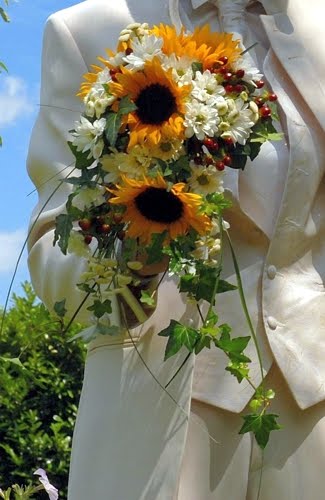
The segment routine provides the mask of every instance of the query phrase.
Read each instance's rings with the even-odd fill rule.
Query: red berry
[[[133,53],[133,49],[130,47],[129,47],[125,50],[125,54],[127,55],[131,55],[129,54]]]
[[[228,62],[228,57],[226,56],[221,56],[218,61],[219,62],[224,65],[226,65]]]
[[[234,87],[235,91],[239,93],[240,93],[244,90],[244,86],[240,84],[236,84]]]
[[[245,73],[246,72],[242,69],[240,69],[236,71],[236,76],[241,79],[244,77]]]
[[[276,94],[272,93],[271,92],[268,96],[268,100],[272,102],[276,101],[278,98]]]
[[[228,84],[224,86],[226,93],[232,93],[234,90],[234,86],[230,84]]]
[[[116,76],[116,75],[119,71],[115,69],[111,68],[113,69],[110,69],[110,75],[112,79],[112,81],[116,82],[117,81]]]
[[[110,229],[111,229],[109,224],[104,224],[100,225],[97,229],[98,232],[102,234],[105,234],[109,233]]]
[[[203,144],[208,148],[209,148],[213,147],[214,143],[214,140],[211,138],[207,137],[203,140]]]
[[[90,228],[92,224],[90,219],[82,219],[78,221],[78,223],[79,227],[84,231],[88,231]]]
[[[92,236],[90,235],[85,235],[84,240],[85,244],[89,245],[90,244],[92,240]]]
[[[224,138],[223,138],[225,145],[229,148],[230,148],[234,145],[234,141],[233,141],[232,137],[226,137]]]
[[[213,164],[214,162],[213,158],[210,156],[206,156],[205,159],[206,166],[207,164],[208,166]]]
[[[223,76],[224,80],[228,81],[232,79],[233,75],[231,72],[226,72]]]
[[[204,139],[203,143],[209,150],[214,151],[218,151],[219,147],[218,142],[216,140],[207,137],[207,138]]]
[[[256,97],[254,100],[254,102],[258,105],[256,106],[260,107],[264,105],[264,100],[260,97]]]
[[[269,107],[265,106],[264,106],[260,108],[260,113],[263,118],[266,118],[271,116],[271,109]]]
[[[262,80],[257,80],[259,81],[255,81],[255,84],[258,89],[261,89],[265,84],[266,83]]]
[[[218,71],[219,73],[224,74],[228,73],[229,71],[230,70],[226,67],[221,67]]]
[[[215,164],[216,169],[219,171],[223,171],[225,169],[225,165],[223,161],[217,161]]]
[[[230,166],[232,161],[231,156],[227,155],[225,156],[224,157],[222,161],[225,164],[223,165]]]

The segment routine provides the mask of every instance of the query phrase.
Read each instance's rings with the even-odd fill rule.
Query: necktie
[[[245,9],[248,4],[251,0],[209,0],[218,8],[219,16],[219,20],[223,31],[228,32],[236,33],[239,37],[243,44],[247,46],[247,38],[249,38],[249,32],[245,18]]]

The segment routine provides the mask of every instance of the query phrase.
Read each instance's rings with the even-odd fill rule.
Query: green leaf
[[[224,280],[222,280],[220,279],[218,283],[217,293],[223,293],[228,291],[232,291],[237,289],[237,286],[233,285],[230,283]]]
[[[119,130],[121,126],[121,114],[112,112],[107,114],[105,130],[105,136],[108,141],[110,146],[114,147],[117,139]]]
[[[65,307],[66,303],[66,299],[62,299],[64,300],[59,301],[54,304],[54,312],[61,318],[63,318],[65,315],[67,311],[67,310]]]
[[[124,96],[120,101],[118,110],[118,114],[121,115],[127,114],[136,110],[137,108],[136,104],[135,103],[131,101],[129,96]]]
[[[254,435],[259,446],[263,449],[265,448],[268,442],[270,433],[271,431],[281,429],[281,426],[277,422],[278,415],[274,414],[250,414],[248,415],[243,415],[244,423],[242,427],[239,432],[239,434],[244,434],[251,431]]]
[[[68,214],[61,214],[56,217],[56,226],[54,234],[54,238],[53,247],[57,241],[60,248],[65,256],[67,252],[68,243],[70,234],[73,226],[73,222],[72,217]]]
[[[159,336],[168,337],[168,340],[165,352],[165,356],[164,359],[166,360],[177,353],[183,345],[192,353],[198,340],[200,336],[197,330],[186,326],[181,324],[174,320],[171,320],[170,324],[167,328],[163,330],[158,334]]]
[[[204,348],[206,348],[210,349],[211,347],[211,337],[210,337],[206,335],[201,335],[201,336],[197,342],[195,344],[195,353],[196,355],[200,353]]]
[[[152,234],[151,242],[150,245],[146,248],[147,256],[147,265],[159,262],[163,259],[165,254],[163,252],[163,244],[165,240],[166,236],[166,231],[165,231],[161,233],[156,233]]]
[[[8,358],[10,357],[5,357],[1,356],[0,358],[1,360],[15,365],[19,367],[24,370],[26,370],[25,366],[23,365],[18,357]]]
[[[232,360],[226,368],[226,371],[230,372],[233,376],[235,376],[238,382],[241,383],[242,380],[247,378],[249,374],[249,370],[246,364],[241,362],[232,362]]]
[[[8,15],[5,10],[1,7],[0,8],[0,16],[2,17],[3,21],[9,23],[10,21],[10,19]]]
[[[111,300],[107,299],[106,300],[102,302],[99,300],[94,300],[93,304],[87,308],[88,310],[93,312],[95,316],[95,317],[99,318],[103,316],[106,313],[110,314],[112,311]]]
[[[249,156],[252,162],[256,157],[257,157],[260,151],[261,147],[261,143],[257,142],[252,143],[250,140],[250,154]]]
[[[247,346],[248,342],[249,342],[251,337],[250,336],[244,337],[237,337],[232,339],[228,339],[224,336],[222,335],[220,339],[216,341],[218,343],[218,347],[222,349],[224,351],[228,353],[242,353]]]
[[[73,145],[71,141],[68,141],[67,143],[71,151],[75,158],[75,168],[79,169],[83,169],[87,168],[93,163],[94,159],[92,158],[87,159],[89,152],[85,152],[77,151],[77,147]]]
[[[202,74],[203,72],[203,64],[199,62],[193,62],[192,65],[191,65],[194,76],[195,76],[197,71],[201,72]]]
[[[0,68],[2,68],[2,70],[6,71],[7,73],[8,71],[8,70],[5,64],[1,61],[0,62]],[[1,70],[0,71],[1,73]]]
[[[146,291],[142,290],[141,289],[141,293],[140,302],[146,304],[151,307],[154,307],[156,303],[155,299],[152,297],[153,296]]]

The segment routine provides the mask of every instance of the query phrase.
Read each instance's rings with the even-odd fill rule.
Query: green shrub
[[[81,342],[67,342],[68,334],[63,334],[62,327],[55,317],[50,315],[43,305],[38,303],[30,285],[26,282],[23,286],[26,295],[22,297],[13,296],[13,305],[7,313],[4,327],[0,341],[0,487],[5,489],[13,483],[26,484],[32,479],[32,474],[39,466],[45,469],[52,482],[59,490],[61,500],[66,499],[67,491],[68,473],[72,434],[82,382],[85,353],[85,345]],[[81,327],[75,326],[69,331],[69,336],[76,333]]]

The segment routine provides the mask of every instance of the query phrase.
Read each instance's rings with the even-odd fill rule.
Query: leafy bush
[[[50,315],[43,305],[38,303],[30,285],[26,282],[23,286],[25,293],[23,297],[13,296],[13,305],[6,315],[5,325],[0,341],[0,487],[5,488],[14,483],[22,484],[30,481],[33,471],[41,467],[46,470],[52,482],[59,490],[61,499],[65,499],[67,492],[68,473],[72,434],[82,382],[85,353],[85,348],[82,342],[67,342],[67,334],[63,335],[62,326],[58,320]],[[76,333],[81,327],[75,326],[69,331],[69,336]]]

